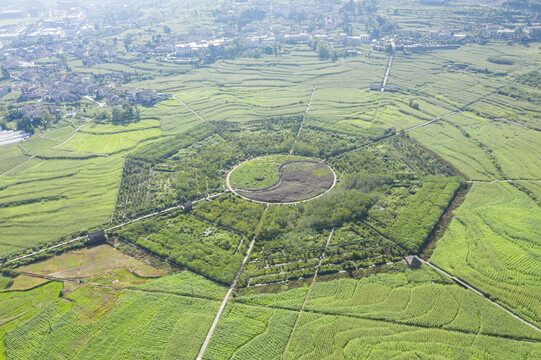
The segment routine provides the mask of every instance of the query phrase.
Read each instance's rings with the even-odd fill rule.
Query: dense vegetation
[[[254,235],[259,220],[264,210],[264,205],[251,203],[234,196],[229,195],[225,195],[219,197],[211,202],[201,202],[197,204],[194,210],[194,214],[209,221],[214,222],[221,226],[227,227],[245,235],[250,238]]]
[[[231,283],[240,265],[243,256],[242,251],[237,251],[243,236],[221,229],[190,216],[181,214],[160,220],[151,219],[133,224],[117,232],[120,238],[142,247],[181,266],[215,280],[225,283]],[[211,233],[207,235],[206,229],[211,229]]]
[[[390,228],[386,230],[389,236],[409,252],[417,253],[421,250],[422,246],[427,240],[429,235],[451,200],[460,186],[466,186],[465,182],[461,183],[458,178],[425,178],[422,187],[415,195],[407,206],[400,214]]]
[[[518,76],[517,75],[517,80],[519,83],[533,87],[537,87],[537,88],[541,87],[541,72],[540,74],[537,70]]]

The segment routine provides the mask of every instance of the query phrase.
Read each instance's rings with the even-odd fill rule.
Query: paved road
[[[97,104],[99,108],[102,108],[106,106],[106,103],[101,103],[93,99],[89,96],[84,96],[84,98],[88,100]]]
[[[382,85],[381,92],[384,92],[385,90],[386,85],[390,72],[392,64],[393,57],[392,53],[389,57],[389,59],[383,81]]]

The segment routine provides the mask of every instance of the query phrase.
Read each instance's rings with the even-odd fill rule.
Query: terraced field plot
[[[20,359],[27,358],[60,357],[72,359],[93,359],[104,356],[110,358],[130,357],[180,359],[194,359],[218,308],[218,302],[193,298],[189,299],[167,294],[138,292],[127,290],[120,292],[102,292],[101,296],[85,287],[69,295],[69,301],[58,300],[47,305],[32,319],[8,333],[5,340],[7,357]],[[93,313],[97,308],[103,311],[100,315]]]
[[[532,151],[536,152],[540,150],[541,138],[541,133],[532,130],[528,130],[505,122],[476,119],[462,115],[452,115],[437,123],[412,131],[411,135],[421,143],[439,154],[446,160],[452,164],[470,180],[523,179],[536,179],[541,177],[541,160],[537,157],[531,157]]]
[[[475,183],[472,187],[464,203],[458,210],[446,233],[438,243],[431,261],[452,274],[457,276],[521,316],[539,326],[541,322],[541,292],[539,288],[539,263],[536,255],[540,250],[539,238],[541,221],[541,209],[529,198],[511,185],[506,183],[484,184]]]
[[[203,359],[277,359],[282,355],[297,316],[296,312],[278,309],[268,309],[238,304],[230,305],[225,311],[204,355]]]
[[[26,158],[20,148],[16,145],[9,145],[7,146],[0,146],[0,156],[2,157],[2,161],[0,164],[0,174],[11,169],[24,161]]]
[[[538,343],[531,343],[480,335],[434,329],[429,329],[403,325],[390,326],[387,322],[311,313],[303,313],[299,320],[295,334],[284,359],[296,359],[323,358],[332,356],[343,359],[366,359],[396,357],[402,356],[428,358],[435,357],[452,358],[459,354],[467,358],[500,357],[517,357],[521,358],[538,357],[541,350]]]
[[[4,359],[6,346],[5,341],[6,333],[14,329],[22,323],[30,319],[35,315],[50,302],[58,298],[58,296],[62,289],[62,284],[57,282],[52,282],[27,291],[20,291],[0,292],[0,358]]]
[[[85,153],[108,154],[114,154],[119,152],[133,149],[140,143],[153,139],[159,138],[161,134],[159,126],[159,121],[153,120],[144,120],[140,122],[126,125],[100,124],[85,125],[71,140],[58,148],[60,150],[66,150]]]
[[[71,251],[17,269],[35,273],[84,280],[86,284],[58,283],[27,275],[0,277],[0,293],[0,358],[135,359],[194,359],[202,348],[203,359],[239,359],[541,358],[541,332],[488,301],[492,299],[533,324],[541,326],[539,250],[541,178],[538,87],[523,82],[522,76],[538,69],[539,45],[496,41],[437,50],[401,50],[398,36],[396,51],[366,44],[354,47],[335,44],[336,59],[319,59],[317,44],[282,44],[272,56],[253,49],[249,55],[202,64],[176,64],[147,54],[141,59],[131,53],[120,55],[123,63],[86,64],[70,55],[68,65],[81,74],[121,75],[126,86],[169,92],[172,97],[153,106],[140,107],[141,121],[124,124],[97,121],[100,109],[85,99],[75,122],[62,121],[18,147],[0,148],[0,173],[36,156],[0,179],[0,255],[77,233],[86,228],[120,225],[107,233],[119,249],[106,246]],[[421,33],[421,40],[440,23],[455,29],[484,29],[488,14],[498,21],[515,16],[513,11],[452,3],[439,6],[393,0],[375,2],[378,25]],[[192,2],[188,11],[164,24],[182,32],[221,31],[224,24],[207,17],[221,5]],[[436,247],[432,262],[485,293],[488,300],[425,265],[412,271],[400,262],[406,255],[423,254],[429,239]],[[145,28],[119,32],[118,40],[133,35],[134,47],[157,42],[155,33],[166,39],[165,31]],[[381,84],[391,50],[394,54],[387,85],[386,92],[369,90],[371,84]],[[324,162],[301,162],[306,157],[324,159],[339,176],[336,187],[314,200],[285,204],[316,197],[330,188],[336,177]],[[373,32],[371,21],[355,22],[347,33]],[[233,171],[229,179],[236,194],[227,193],[226,176],[237,163],[256,158]],[[208,332],[222,302],[227,304],[213,331]],[[458,171],[473,183],[470,193],[456,211],[468,186]],[[169,261],[163,268],[146,260]],[[114,42],[119,55],[128,46]],[[515,22],[533,23],[526,15]],[[257,25],[268,26],[270,16]],[[146,254],[136,258],[132,251]]]
[[[54,240],[72,233],[108,222],[113,211],[123,160],[108,158],[96,158],[85,160],[47,160],[33,159],[4,176],[0,178],[0,205],[2,209],[0,216],[0,228],[1,236],[0,252],[4,254],[20,249]]]

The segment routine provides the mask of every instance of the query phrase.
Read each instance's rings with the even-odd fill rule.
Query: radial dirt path
[[[231,296],[232,292],[236,286],[238,280],[250,255],[254,245],[260,229],[262,223],[263,215],[262,213],[257,228],[245,256],[232,284],[231,285],[223,300],[212,324],[197,357],[197,360],[201,360],[210,340],[228,301]],[[265,210],[265,212],[268,208],[268,204]]]
[[[304,121],[302,121],[291,148],[289,154],[292,155],[294,150],[295,144],[296,144],[302,130]],[[311,93],[307,106],[304,112],[306,114],[308,111],[310,107],[312,102],[313,96],[316,90],[316,87],[314,86]]]
[[[335,228],[332,228],[326,243],[325,247],[321,256],[318,264],[316,267],[314,275],[311,282],[304,300],[294,325],[283,353],[280,359],[284,358],[284,357],[288,349],[292,339],[299,320],[301,315],[308,300],[313,286],[316,281],[318,274],[319,269],[324,258],[326,250],[329,244],[333,234]]]

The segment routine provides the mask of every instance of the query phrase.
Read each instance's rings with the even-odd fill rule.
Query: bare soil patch
[[[165,271],[156,268],[140,260],[119,251],[109,245],[108,244],[74,250],[61,254],[45,260],[20,267],[17,270],[30,273],[68,279],[84,279],[102,276],[120,269],[125,269],[139,277],[157,277],[165,275]]]

